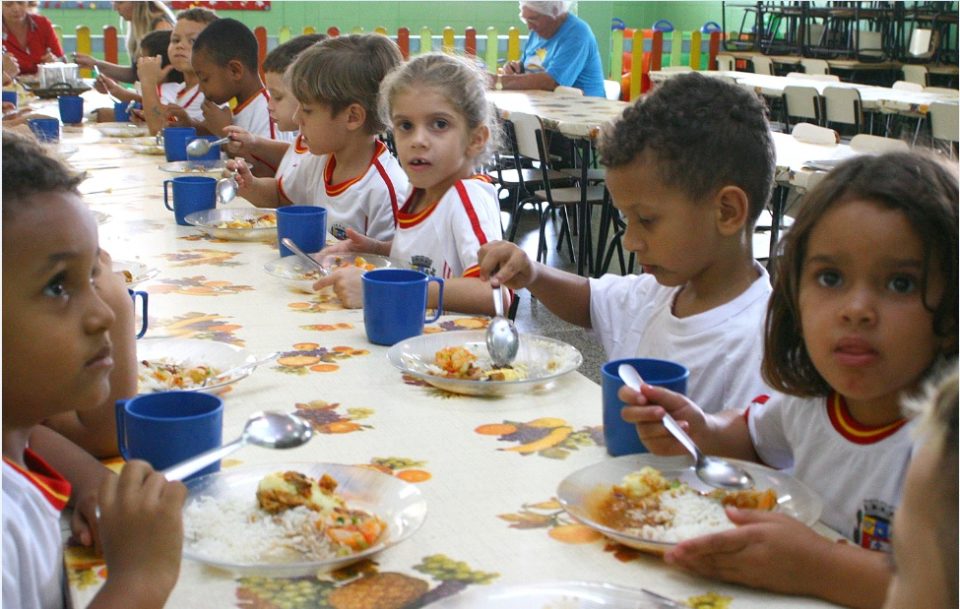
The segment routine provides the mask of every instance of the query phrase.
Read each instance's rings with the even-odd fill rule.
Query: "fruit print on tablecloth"
[[[229,243],[230,240],[214,237],[206,233],[194,233],[179,237],[180,240],[192,242],[203,241],[220,244]]]
[[[325,290],[320,293],[313,295],[305,302],[301,301],[287,304],[292,311],[307,313],[321,313],[331,311],[342,311],[344,308],[339,299],[331,290]]]
[[[213,340],[243,347],[246,342],[233,334],[243,327],[239,324],[226,322],[231,317],[213,313],[189,312],[170,319],[161,319],[155,323],[151,321],[150,327],[152,334],[158,328],[163,328],[169,337]]]
[[[466,563],[454,560],[441,554],[424,557],[413,569],[440,583],[431,589],[431,581],[415,575],[396,572],[379,572],[374,561],[365,561],[334,572],[313,577],[283,578],[245,577],[239,578],[236,594],[238,609],[414,609],[426,607],[442,599],[461,592],[472,584],[488,584],[498,577],[499,573],[488,573],[471,569]]]
[[[339,365],[335,362],[369,354],[368,349],[357,349],[347,346],[321,347],[318,343],[308,342],[293,344],[293,350],[282,352],[276,361],[277,366],[273,367],[282,372],[301,375],[311,372],[334,372],[339,370]]]
[[[373,428],[372,425],[356,422],[370,417],[374,413],[374,409],[364,408],[346,408],[344,413],[339,412],[341,403],[331,403],[321,400],[313,400],[309,402],[295,404],[296,414],[308,421],[317,433],[328,434],[339,434],[355,432]]]
[[[555,497],[545,501],[523,504],[520,510],[514,513],[498,514],[497,517],[509,523],[509,528],[521,530],[548,529],[548,534],[552,539],[569,544],[581,544],[594,542],[602,538],[601,534],[588,526],[578,523],[570,517]]]
[[[193,296],[210,296],[231,295],[254,290],[253,286],[232,283],[228,281],[212,280],[203,275],[175,279],[171,278],[158,280],[158,284],[151,287],[150,292],[160,294],[174,293]]]
[[[354,328],[353,324],[345,322],[339,322],[332,324],[317,324],[301,325],[300,328],[305,330],[326,332],[330,331],[345,330],[350,330]]]
[[[513,443],[513,446],[497,448],[498,450],[517,453],[525,456],[538,453],[542,457],[557,459],[564,459],[573,451],[588,446],[604,446],[602,426],[585,426],[575,431],[566,420],[554,417],[542,417],[526,422],[522,422],[505,420],[501,423],[494,423],[478,426],[474,431],[479,434],[499,436],[497,441]]]
[[[244,263],[232,259],[240,255],[240,252],[234,252],[202,248],[194,249],[180,250],[176,252],[161,254],[161,257],[170,262],[172,267],[181,267],[205,265],[206,264],[224,267],[236,266],[240,266]]]
[[[483,317],[463,317],[450,320],[446,320],[425,326],[424,330],[424,334],[432,334],[442,332],[462,330],[476,330],[485,329],[489,323],[489,318]]]
[[[432,474],[422,468],[426,465],[426,461],[419,461],[403,457],[375,457],[370,460],[370,467],[387,474],[392,475],[407,482],[414,483],[420,483],[428,481],[432,478]]]

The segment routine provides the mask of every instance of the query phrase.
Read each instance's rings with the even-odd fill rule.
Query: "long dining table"
[[[256,355],[279,351],[281,357],[221,392],[224,403],[223,441],[238,437],[248,416],[260,410],[295,411],[311,423],[315,438],[299,448],[275,450],[249,446],[221,462],[224,475],[264,464],[282,471],[307,463],[336,463],[373,469],[417,488],[426,502],[426,521],[411,538],[344,569],[289,578],[229,572],[185,558],[167,608],[269,608],[424,607],[467,592],[480,595],[497,585],[582,581],[650,589],[674,599],[727,599],[730,609],[831,607],[828,603],[805,597],[785,596],[704,579],[668,567],[660,558],[616,543],[568,516],[557,499],[558,483],[575,471],[609,459],[603,441],[600,387],[575,370],[547,389],[496,398],[464,396],[441,391],[393,368],[386,358],[387,348],[367,342],[361,310],[344,309],[332,293],[300,293],[264,271],[279,256],[275,240],[237,241],[218,239],[191,227],[179,226],[163,203],[163,181],[178,175],[162,169],[164,157],[144,153],[149,147],[131,145],[132,140],[107,136],[87,121],[82,126],[66,127],[54,152],[90,176],[80,187],[99,224],[100,243],[119,263],[139,263],[144,279],[135,289],[149,292],[149,328],[141,344],[184,341],[231,346]],[[88,549],[70,545],[65,521],[64,536],[70,602],[77,608],[86,606],[108,576],[103,560]],[[429,334],[484,329],[488,318],[447,313],[424,329]],[[88,91],[87,109],[107,104],[105,98]],[[35,101],[38,110],[56,116],[55,102]],[[831,539],[839,537],[818,522],[814,528]],[[250,207],[238,198],[225,207]]]

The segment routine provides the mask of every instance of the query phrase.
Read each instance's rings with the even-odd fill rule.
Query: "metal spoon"
[[[309,423],[296,415],[272,411],[255,412],[247,421],[240,437],[232,442],[221,447],[207,451],[162,471],[163,475],[170,481],[180,480],[218,461],[249,443],[268,448],[285,449],[300,446],[311,439],[313,430]]]
[[[219,139],[212,141],[202,138],[193,139],[186,146],[186,151],[189,156],[201,156],[205,154],[214,146],[226,143],[231,140],[228,135]]]
[[[321,276],[326,276],[329,274],[329,270],[318,261],[299,248],[291,239],[285,237],[281,239],[281,243],[295,254],[301,260],[317,270]]]
[[[700,480],[711,486],[730,489],[747,489],[755,486],[752,476],[741,468],[721,458],[705,456],[700,450],[696,444],[669,413],[664,414],[663,423],[667,430],[688,450],[695,460],[694,469]],[[627,364],[621,364],[618,368],[618,374],[625,385],[636,391],[640,390],[642,378],[634,367]]]
[[[248,361],[243,364],[227,370],[205,380],[201,385],[202,387],[210,386],[212,387],[229,380],[247,371],[251,371],[264,364],[273,360],[279,356],[281,352],[277,351],[260,358]]]
[[[215,186],[215,190],[218,203],[223,204],[227,203],[233,200],[236,196],[239,186],[236,180],[237,172],[232,172],[229,176],[218,180]]]
[[[516,357],[519,349],[519,334],[513,322],[503,316],[503,304],[501,287],[493,287],[493,298],[496,315],[491,321],[486,330],[486,345],[493,364],[498,367],[508,366]]]

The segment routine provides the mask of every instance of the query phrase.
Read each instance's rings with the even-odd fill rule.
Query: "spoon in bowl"
[[[205,154],[214,146],[221,145],[230,141],[229,135],[213,141],[202,138],[193,139],[186,146],[186,151],[189,156],[201,156]]]
[[[491,321],[486,330],[486,345],[493,364],[497,367],[504,367],[508,365],[516,358],[519,348],[519,334],[513,322],[503,316],[503,308],[502,287],[493,287],[493,298],[496,315]]]
[[[293,448],[304,444],[311,439],[313,432],[312,426],[297,415],[273,411],[255,412],[247,421],[240,437],[229,444],[205,452],[164,470],[163,475],[170,481],[180,480],[218,461],[239,449],[248,443],[267,448],[282,449]]]
[[[688,450],[695,460],[694,469],[701,481],[713,487],[737,490],[753,488],[754,484],[752,476],[741,468],[721,458],[706,456],[702,453],[696,444],[669,413],[665,413],[662,421],[667,430]],[[621,364],[618,368],[618,374],[625,385],[636,391],[640,391],[642,378],[634,367],[628,364]]]
[[[281,243],[291,251],[302,261],[307,263],[312,268],[316,269],[321,276],[326,276],[329,274],[329,270],[318,261],[303,251],[288,237],[281,238]]]

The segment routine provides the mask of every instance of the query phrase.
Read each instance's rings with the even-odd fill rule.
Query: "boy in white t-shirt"
[[[774,176],[775,152],[763,105],[756,96],[734,85],[694,74],[672,79],[629,108],[603,135],[600,152],[607,169],[607,186],[627,225],[623,246],[635,252],[644,271],[643,275],[589,279],[530,261],[522,249],[509,242],[494,242],[480,249],[481,276],[514,289],[526,288],[564,321],[595,330],[609,359],[649,357],[673,360],[689,368],[688,392],[698,403],[718,408],[744,408],[769,391],[761,376],[763,321],[771,289],[768,274],[753,258],[751,239],[756,220],[769,199]]]
[[[192,67],[192,51],[195,40],[208,25],[218,19],[216,13],[208,9],[198,7],[181,11],[177,16],[177,21],[171,34],[167,53],[170,59],[170,66],[162,67],[157,57],[143,57],[138,62],[138,72],[143,90],[143,115],[152,135],[169,126],[199,126],[203,120],[202,104],[205,98],[200,90],[196,73]],[[183,83],[165,82],[166,74],[174,68],[183,74]]]

